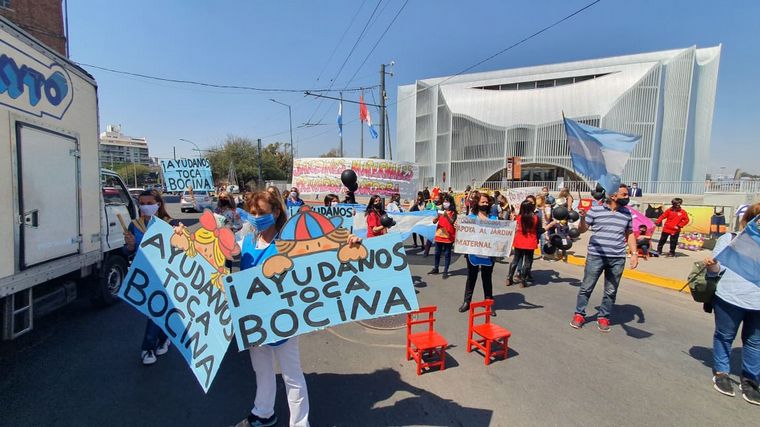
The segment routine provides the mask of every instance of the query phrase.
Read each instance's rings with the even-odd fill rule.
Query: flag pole
[[[363,131],[363,123],[361,115],[361,106],[360,108],[360,158],[364,158],[364,150]],[[363,98],[363,92],[364,94],[363,88],[361,92],[362,100]]]
[[[563,127],[565,128],[566,132],[566,145],[567,143],[567,135],[566,118],[564,114],[564,110],[562,110]],[[579,203],[582,198],[581,191],[580,193],[580,188],[579,186],[577,190],[578,192],[578,199]],[[579,175],[577,171],[573,164],[573,172],[577,175]],[[571,164],[572,166],[572,161]]]
[[[339,149],[340,157],[343,157],[343,137],[342,130],[341,128],[340,137],[340,147]],[[342,96],[342,92],[340,92],[340,104],[341,116],[342,114],[342,105],[343,101]],[[341,120],[342,122],[342,117]]]

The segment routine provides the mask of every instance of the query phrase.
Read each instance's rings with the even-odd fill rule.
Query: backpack
[[[717,289],[717,285],[724,272],[722,272],[716,277],[711,277],[707,275],[706,265],[701,261],[699,262],[695,262],[689,275],[687,281],[692,297],[694,301],[710,305]],[[731,233],[732,240],[736,235],[735,233]]]

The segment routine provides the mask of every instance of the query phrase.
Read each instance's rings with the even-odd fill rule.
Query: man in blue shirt
[[[621,185],[616,193],[609,197],[604,204],[592,207],[585,214],[580,210],[581,220],[578,229],[582,233],[590,229],[593,233],[589,241],[583,280],[577,296],[577,304],[574,316],[570,324],[574,328],[579,330],[585,322],[585,310],[588,304],[589,298],[600,276],[604,273],[604,294],[598,313],[597,325],[599,330],[603,332],[609,332],[609,316],[615,301],[617,290],[625,267],[626,253],[626,244],[630,251],[631,257],[630,268],[635,269],[638,264],[636,241],[632,228],[632,214],[626,207],[629,201],[629,195],[627,186]]]

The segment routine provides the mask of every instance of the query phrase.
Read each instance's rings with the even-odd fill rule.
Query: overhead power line
[[[307,91],[312,92],[336,92],[343,91],[347,92],[354,91],[360,91],[367,88],[363,87],[340,89],[308,89],[270,88],[236,85],[220,84],[189,80],[162,77],[114,69],[86,63],[77,63],[78,65],[97,69],[113,73],[142,78],[151,80],[181,84],[215,88],[243,90],[261,92],[269,92],[302,93]]]

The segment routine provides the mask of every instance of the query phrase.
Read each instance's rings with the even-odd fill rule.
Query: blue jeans
[[[168,339],[167,336],[161,328],[155,324],[152,320],[148,319],[145,332],[142,346],[142,350],[146,351],[150,350],[155,351],[158,346],[163,343]]]
[[[434,266],[436,270],[439,268],[442,252],[445,258],[444,261],[444,272],[448,272],[451,260],[451,256],[453,245],[453,243],[449,243],[435,242],[436,247],[435,253]]]
[[[730,372],[730,356],[732,345],[739,328],[740,323],[743,323],[741,337],[743,345],[742,350],[742,376],[756,382],[760,381],[760,311],[744,309],[724,301],[716,296],[713,301],[713,307],[715,318],[715,328],[713,346],[713,372]]]
[[[588,255],[586,261],[583,280],[577,296],[577,304],[575,313],[585,316],[585,310],[588,304],[589,299],[600,276],[604,273],[604,295],[598,313],[598,317],[603,318],[608,318],[615,302],[617,290],[620,282],[625,265],[626,257],[604,257],[593,255]]]

